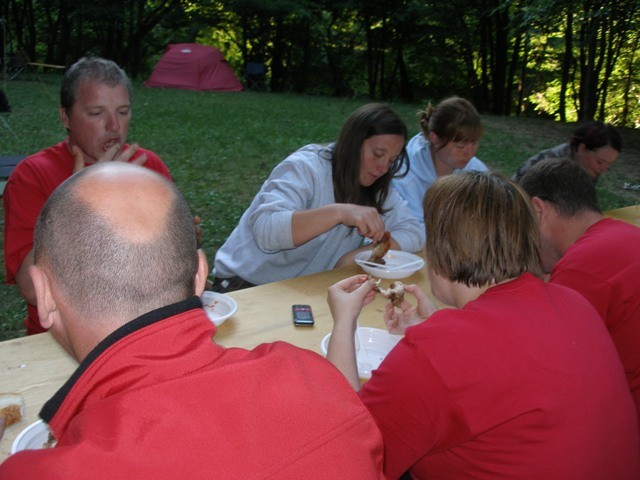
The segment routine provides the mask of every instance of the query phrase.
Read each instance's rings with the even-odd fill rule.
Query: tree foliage
[[[67,65],[83,54],[96,54],[114,59],[135,77],[147,74],[168,43],[197,41],[219,47],[241,77],[246,61],[263,62],[268,66],[270,90],[343,96],[363,95],[374,99],[400,99],[424,102],[455,94],[470,98],[482,111],[501,115],[542,114],[567,122],[599,118],[621,125],[640,124],[640,95],[638,88],[640,56],[636,52],[640,39],[640,0],[395,0],[201,0],[97,0],[91,3],[79,0],[4,0],[2,15],[6,20],[6,40],[8,55],[20,50],[33,60]]]

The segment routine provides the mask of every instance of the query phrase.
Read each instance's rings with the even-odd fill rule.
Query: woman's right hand
[[[341,204],[341,218],[344,225],[357,228],[358,233],[362,236],[369,238],[375,242],[381,239],[385,231],[385,225],[379,212],[373,207],[364,206],[352,204]]]
[[[352,204],[334,203],[315,209],[294,211],[292,217],[292,236],[294,247],[299,246],[340,224],[356,228],[359,234],[376,242],[381,239],[385,231],[385,227],[382,217],[374,207],[368,207]]]
[[[421,323],[431,316],[437,310],[436,306],[417,285],[412,284],[410,285],[405,285],[404,292],[413,296],[417,301],[417,306],[413,307],[405,298],[399,307],[400,311],[396,310],[390,302],[385,306],[384,319],[389,332],[395,334],[404,334],[408,327]]]

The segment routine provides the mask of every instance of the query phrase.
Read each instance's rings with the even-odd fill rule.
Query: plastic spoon
[[[385,265],[372,262],[365,260],[358,260],[359,263],[376,268],[383,269],[387,271],[391,271],[409,269],[416,266],[423,264],[424,261],[422,259],[418,259],[413,261],[406,264],[401,264],[390,266]]]

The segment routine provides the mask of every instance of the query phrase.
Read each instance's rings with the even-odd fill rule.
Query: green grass
[[[138,83],[134,86],[133,119],[128,139],[158,153],[167,164],[176,183],[189,202],[195,214],[202,218],[203,247],[210,262],[273,167],[289,153],[307,143],[333,141],[346,117],[366,100],[249,92],[237,93],[219,93],[147,88]],[[37,80],[7,81],[4,87],[13,109],[6,118],[15,136],[0,123],[0,155],[26,155],[58,142],[66,136],[58,115],[60,76],[50,75]],[[483,116],[486,129],[478,154],[492,169],[510,176],[521,162],[537,151],[564,141],[573,127],[539,119]],[[640,183],[637,161],[637,149],[625,153],[602,182],[600,195],[603,210],[640,203],[640,193],[621,189],[624,182]],[[14,286],[4,285],[4,272],[0,279],[0,341],[23,335],[22,321],[26,311]],[[425,105],[416,104],[391,104],[405,120],[412,135],[418,131],[415,113]],[[625,144],[640,146],[640,131],[624,130]]]

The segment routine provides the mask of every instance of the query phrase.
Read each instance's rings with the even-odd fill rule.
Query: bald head
[[[120,162],[114,162],[90,169],[75,182],[75,194],[78,201],[86,204],[88,208],[103,218],[113,228],[114,233],[133,243],[143,243],[152,240],[160,234],[167,220],[175,195],[169,183],[151,170]]]
[[[151,310],[185,299],[194,294],[194,277],[198,267],[197,243],[192,214],[185,200],[172,184],[151,170],[131,164],[110,162],[84,169],[63,183],[46,202],[36,226],[34,242],[34,257],[36,265],[46,270],[74,310],[89,321],[116,323],[123,323]]]

